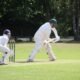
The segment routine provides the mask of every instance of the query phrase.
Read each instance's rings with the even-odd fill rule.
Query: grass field
[[[54,51],[57,58],[57,60],[53,62],[51,62],[48,60],[48,56],[46,54],[45,49],[41,49],[39,53],[38,53],[36,57],[35,62],[31,63],[26,63],[26,61],[28,57],[29,54],[34,46],[34,43],[17,43],[16,46],[16,61],[15,63],[11,63],[11,62],[7,65],[0,65],[0,80],[80,80],[80,43],[60,43],[52,44],[53,51]]]

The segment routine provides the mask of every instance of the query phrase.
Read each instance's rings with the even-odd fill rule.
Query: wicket
[[[11,62],[15,62],[15,39],[10,39],[9,43],[9,47],[12,51],[13,49],[14,55],[9,57],[9,61]]]

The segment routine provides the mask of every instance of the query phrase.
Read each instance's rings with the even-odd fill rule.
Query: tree
[[[74,37],[75,40],[80,40],[80,1],[78,0],[73,0],[73,5],[72,3],[73,7],[72,9],[73,9],[72,13],[73,11],[73,25]]]
[[[11,29],[15,28],[14,32],[16,30],[20,31],[20,35],[27,34],[29,33],[24,33],[27,31],[25,31],[27,27],[27,23],[29,27],[36,30],[32,31],[35,32],[38,27],[42,24],[50,19],[55,17],[58,21],[59,27],[58,26],[58,30],[60,34],[60,35],[65,37],[68,36],[73,35],[74,32],[74,37],[75,39],[79,39],[80,31],[80,0],[0,0],[0,26],[2,26],[2,28],[0,30],[4,27],[6,26],[7,28],[7,26],[11,28]],[[21,26],[25,27],[23,29],[25,30],[23,30],[19,28],[21,30],[16,29],[19,27],[21,27]],[[31,27],[30,25],[30,24],[34,26]]]

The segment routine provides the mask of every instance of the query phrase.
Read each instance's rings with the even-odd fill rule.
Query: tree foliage
[[[1,20],[5,25],[8,21],[11,25],[11,22],[17,21],[16,22],[21,20],[23,23],[24,21],[31,22],[33,24],[37,25],[36,26],[40,25],[45,22],[49,20],[50,19],[55,17],[58,21],[59,26],[58,29],[60,33],[61,36],[67,36],[75,34],[73,35],[75,36],[80,35],[80,0],[0,0],[0,23],[1,25]],[[16,24],[15,25],[16,27]]]

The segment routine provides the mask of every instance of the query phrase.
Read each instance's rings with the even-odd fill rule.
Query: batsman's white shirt
[[[46,24],[41,25],[39,29],[37,31],[34,36],[34,41],[36,42],[37,41],[41,41],[42,42],[46,40],[48,40],[49,37],[51,33],[51,26],[49,22],[44,23]]]

